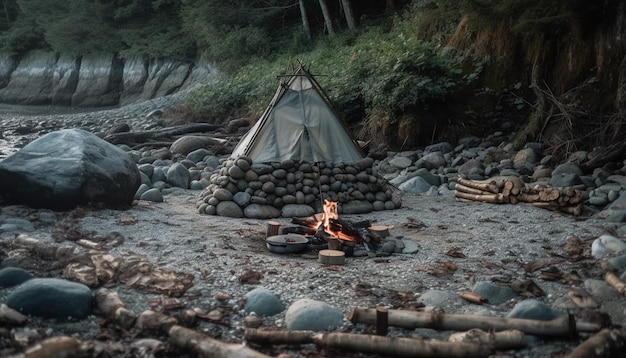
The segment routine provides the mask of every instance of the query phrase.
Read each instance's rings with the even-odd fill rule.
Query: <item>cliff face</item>
[[[121,59],[112,54],[87,55],[78,57],[41,51],[31,51],[21,58],[16,58],[0,54],[0,102],[14,104],[75,106],[92,107],[121,105],[149,99],[170,94],[208,80],[215,72],[215,68],[203,60],[192,62],[158,59],[137,58]]]

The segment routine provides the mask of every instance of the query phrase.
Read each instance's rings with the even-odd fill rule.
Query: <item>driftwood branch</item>
[[[395,310],[388,310],[388,325],[407,329],[426,328],[445,330],[465,331],[476,328],[487,331],[491,330],[500,331],[511,329],[516,329],[528,334],[544,336],[572,336],[579,332],[596,332],[603,328],[602,323],[598,322],[578,321],[571,316],[563,316],[550,321],[546,321],[512,318],[478,316],[458,314]],[[353,308],[348,315],[348,319],[354,323],[375,324],[376,314],[375,309],[361,308]]]
[[[329,349],[337,349],[370,354],[382,354],[395,357],[488,357],[492,352],[491,346],[473,343],[430,341],[408,338],[395,338],[373,335],[341,333],[327,333],[323,334],[306,331],[261,331],[254,329],[246,329],[245,334],[246,340],[260,344],[304,344],[313,343],[321,347]]]
[[[201,133],[215,131],[223,126],[205,123],[191,123],[193,124],[188,124],[156,130],[137,132],[124,132],[111,134],[104,137],[105,140],[113,144],[132,144],[143,143],[150,140],[161,140],[175,136],[180,135],[194,133]]]
[[[105,288],[100,288],[95,293],[95,299],[98,309],[105,314],[105,316],[113,320],[125,329],[129,329],[134,325],[136,318],[136,314],[126,308],[123,302],[119,298],[118,294]]]
[[[618,356],[619,354],[624,352],[624,348],[626,345],[626,334],[623,330],[613,329],[604,329],[592,336],[574,349],[566,358],[593,358]]]
[[[491,346],[497,349],[502,350],[524,348],[526,345],[526,341],[525,334],[518,330],[509,330],[497,332],[488,332],[478,329],[473,329],[466,332],[455,333],[450,336],[448,340],[451,342],[460,342],[481,344]]]
[[[58,336],[43,340],[26,349],[23,353],[14,356],[11,358],[32,358],[55,357],[90,357],[94,356],[94,343],[90,341],[82,341],[76,338],[64,336]]]
[[[605,275],[605,280],[608,284],[614,288],[620,293],[623,295],[626,295],[626,283],[619,278],[615,273],[611,272],[607,272]]]
[[[0,325],[9,327],[16,326],[20,326],[24,325],[27,321],[27,317],[19,312],[10,308],[5,304],[0,304]]]
[[[254,350],[242,344],[236,344],[221,342],[194,330],[183,327],[179,325],[176,319],[160,312],[152,311],[145,311],[138,318],[137,326],[143,329],[160,331],[168,335],[171,343],[180,348],[194,353],[199,357],[228,358],[267,358],[271,357]]]

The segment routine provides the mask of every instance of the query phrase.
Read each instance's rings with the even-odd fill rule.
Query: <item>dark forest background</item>
[[[623,142],[626,120],[626,5],[620,0],[412,0],[229,0],[67,0],[62,2],[41,0],[4,0],[0,12],[0,45],[6,54],[18,57],[33,49],[76,55],[111,52],[122,58],[138,57],[165,58],[195,61],[201,58],[215,64],[219,74],[187,95],[185,102],[173,115],[180,121],[224,122],[234,118],[257,118],[271,97],[277,83],[276,77],[301,62],[307,65],[360,139],[401,150],[471,134],[487,134],[504,128],[517,131],[517,147],[528,141],[540,141],[556,155],[565,156],[576,150]]]

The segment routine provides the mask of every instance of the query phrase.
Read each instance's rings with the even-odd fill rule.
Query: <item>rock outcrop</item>
[[[5,54],[0,54],[0,103],[35,105],[50,105],[92,107],[123,105],[168,95],[206,81],[215,73],[215,68],[204,59],[196,61],[186,61],[137,57],[123,59],[113,54],[104,53],[81,56],[54,53],[37,50],[29,52],[19,59]]]

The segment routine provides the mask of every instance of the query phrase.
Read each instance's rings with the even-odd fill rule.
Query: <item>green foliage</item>
[[[48,46],[45,41],[43,31],[32,18],[19,17],[12,25],[10,29],[0,34],[0,40],[2,44],[2,49],[7,53],[14,55],[21,54],[33,49],[47,49]]]

